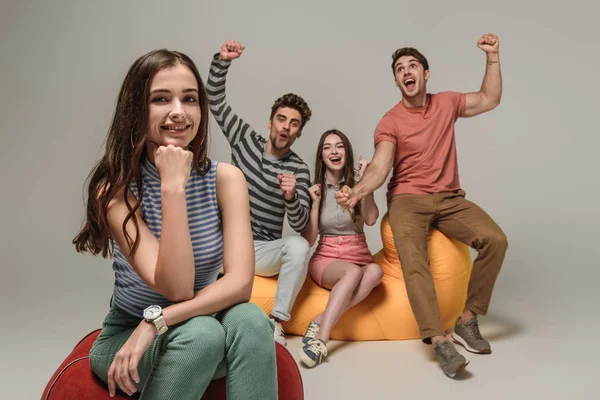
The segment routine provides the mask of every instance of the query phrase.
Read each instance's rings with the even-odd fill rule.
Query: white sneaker
[[[273,321],[274,327],[274,340],[278,343],[285,347],[287,346],[287,342],[285,337],[284,335],[284,331],[281,324],[277,321],[271,318],[272,323]]]

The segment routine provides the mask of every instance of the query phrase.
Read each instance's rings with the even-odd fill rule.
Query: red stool
[[[118,392],[114,398],[110,397],[106,384],[98,379],[91,370],[89,364],[89,352],[101,329],[98,329],[90,333],[79,342],[55,372],[47,385],[42,395],[41,400],[107,400],[118,399],[125,400],[131,398]],[[278,391],[280,400],[303,400],[304,396],[302,379],[297,364],[286,348],[276,343],[276,347],[278,378]],[[201,400],[226,400],[225,377],[211,382],[211,383]]]

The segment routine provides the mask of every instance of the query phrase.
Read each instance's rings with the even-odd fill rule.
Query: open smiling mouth
[[[180,125],[165,125],[161,126],[161,129],[165,130],[171,133],[181,133],[185,131],[191,127],[191,125],[190,124]]]
[[[334,156],[329,158],[330,162],[334,164],[335,165],[337,165],[341,163],[341,157]]]
[[[404,80],[404,84],[408,91],[412,91],[415,89],[416,85],[416,80],[413,78],[406,78],[408,79]]]

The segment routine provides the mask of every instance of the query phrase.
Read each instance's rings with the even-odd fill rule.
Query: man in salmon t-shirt
[[[388,185],[387,195],[390,222],[406,285],[409,300],[424,342],[432,345],[444,374],[453,377],[469,363],[447,339],[441,318],[436,294],[428,263],[427,234],[431,226],[477,250],[479,255],[474,262],[464,312],[456,321],[452,338],[472,353],[491,353],[490,344],[481,336],[476,315],[486,315],[496,279],[500,271],[508,245],[505,234],[489,215],[477,205],[465,199],[465,194],[460,185],[454,133],[454,124],[458,117],[470,117],[492,110],[500,103],[502,86],[499,58],[499,41],[496,35],[486,33],[476,43],[486,54],[486,71],[480,91],[472,93],[444,92],[433,94],[427,92],[426,83],[430,76],[428,61],[416,48],[407,47],[399,49],[392,56],[392,67],[396,83],[402,94],[402,100],[384,115],[377,126],[374,134],[375,154],[360,182],[352,188],[345,187],[336,194],[337,203],[349,209],[367,195],[382,186],[393,166],[393,174]]]

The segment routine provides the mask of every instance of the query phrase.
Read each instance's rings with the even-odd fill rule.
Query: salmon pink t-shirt
[[[454,126],[456,120],[464,112],[466,103],[466,94],[457,92],[442,92],[435,94],[428,94],[425,106],[417,108],[406,107],[400,102],[384,115],[375,129],[374,138],[375,145],[383,141],[393,142],[396,147],[392,176],[388,184],[387,195],[388,199],[397,194],[426,194],[455,191],[460,189]]]

